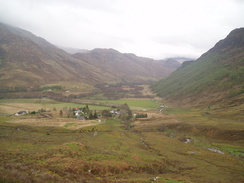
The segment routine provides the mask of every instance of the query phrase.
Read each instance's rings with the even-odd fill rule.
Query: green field
[[[0,104],[7,103],[35,103],[38,101],[36,100],[40,100],[42,99],[1,99],[0,102]],[[55,102],[53,100],[49,99],[43,99],[43,101],[46,101],[46,103],[50,102],[48,103]]]
[[[161,105],[154,100],[140,99],[121,99],[119,100],[100,100],[100,102],[107,104],[113,104],[111,103],[119,104],[123,104],[127,103],[132,109],[154,109],[159,107]]]
[[[35,110],[44,108],[45,109],[53,110],[53,108],[59,109],[68,108],[83,108],[88,102],[90,110],[100,110],[109,109],[114,103],[114,105],[123,104],[127,103],[131,108],[131,109],[140,110],[147,109],[145,110],[159,108],[160,104],[153,100],[139,99],[132,99],[110,100],[94,100],[96,101],[91,100],[82,102],[82,99],[79,104],[77,103],[61,102],[55,101],[51,99],[8,99],[6,100],[0,100],[0,113],[7,113],[3,111],[10,111],[17,112],[20,110]],[[8,109],[4,110],[6,108],[10,108],[12,105],[13,109],[12,110]]]
[[[52,111],[55,107],[57,111],[58,110],[65,108],[69,109],[70,108],[81,108],[85,107],[86,103],[82,104],[75,103],[63,102],[55,101],[51,99],[10,99],[6,100],[0,100],[0,113],[7,114],[12,114],[22,110],[26,110],[31,111],[42,109],[50,110]],[[109,109],[110,107],[98,105],[89,105],[89,108],[92,110],[100,110]]]

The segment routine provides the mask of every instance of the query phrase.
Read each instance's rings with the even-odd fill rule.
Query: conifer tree
[[[63,111],[61,109],[59,115],[61,117],[63,117]]]
[[[96,112],[95,110],[93,117],[93,119],[97,119],[98,117],[97,113]]]

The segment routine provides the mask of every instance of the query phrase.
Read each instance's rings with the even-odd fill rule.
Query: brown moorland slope
[[[171,73],[174,69],[165,67],[160,63],[154,60],[140,57],[130,54],[123,54],[117,51],[109,49],[96,49],[85,54],[80,59],[78,54],[73,56],[56,47],[42,38],[36,36],[29,32],[16,27],[14,27],[0,23],[0,69],[1,73],[0,77],[1,87],[1,91],[10,91],[25,90],[28,88],[38,88],[38,87],[50,84],[56,84],[61,82],[65,82],[70,84],[75,83],[92,85],[100,83],[135,82],[154,81]]]
[[[68,54],[62,50],[57,48],[46,41],[40,38],[41,42],[40,44],[38,38],[35,37],[37,41],[34,42],[33,40],[25,36],[18,35],[11,31],[11,27],[0,24],[0,42],[1,72],[1,87],[4,87],[6,89],[13,90],[17,87],[21,88],[36,87],[43,85],[49,84],[53,84],[59,81],[73,82],[74,81],[91,84],[96,83],[102,80],[108,80],[112,77],[108,74],[100,75],[104,72],[102,70],[87,63],[76,59],[72,57]]]
[[[151,59],[137,56],[133,54],[124,54],[117,51],[113,49],[95,49],[88,52],[83,53],[79,53],[73,54],[73,57],[84,61],[94,66],[99,66],[103,71],[107,73],[111,73],[116,79],[116,77],[121,79],[121,81],[131,82],[136,82],[142,80],[150,81],[154,81],[162,78],[167,76],[175,70],[174,68],[167,67],[162,64],[158,61]]]

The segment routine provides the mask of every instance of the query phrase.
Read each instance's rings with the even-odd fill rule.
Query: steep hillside
[[[120,80],[126,82],[149,81],[154,81],[162,78],[167,76],[175,70],[174,68],[166,67],[161,64],[157,61],[148,58],[138,57],[133,54],[123,54],[113,49],[95,49],[85,53],[77,53],[73,55],[73,57],[84,61],[94,66],[101,68],[105,72],[103,73],[108,73],[112,74],[116,78],[120,78]]]
[[[114,50],[110,50],[96,49],[84,55],[81,59],[79,55],[73,56],[56,47],[44,39],[36,36],[29,32],[16,27],[14,27],[0,23],[0,79],[1,85],[0,90],[1,92],[18,91],[29,89],[35,89],[47,85],[63,85],[75,88],[84,85],[84,86],[102,83],[133,82],[154,81],[171,73],[174,69],[171,68],[167,69],[156,61],[149,59],[136,57],[135,55],[130,55],[122,54]]]
[[[165,79],[159,81],[152,86],[153,90],[160,96],[164,98],[171,103],[178,106],[185,106],[189,107],[196,106],[201,106],[226,105],[243,105],[244,101],[244,60],[244,28],[234,30],[224,39],[218,42],[214,47],[204,54],[195,62],[187,62]]]
[[[111,76],[105,74],[101,76],[102,70],[80,60],[74,58],[62,50],[57,48],[43,39],[36,37],[32,34],[23,30],[17,28],[11,29],[13,28],[0,23],[0,43],[1,75],[0,79],[1,83],[1,90],[9,91],[37,87],[49,84],[56,84],[60,82],[65,82],[69,83],[76,82],[93,84],[102,80],[100,79],[108,80]]]

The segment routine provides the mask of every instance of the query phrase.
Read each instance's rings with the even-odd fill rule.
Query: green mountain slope
[[[214,47],[204,54],[195,62],[186,62],[182,64],[182,66],[165,79],[159,81],[152,86],[153,90],[160,96],[164,98],[171,103],[178,106],[206,106],[226,104],[238,105],[243,104],[244,80],[244,28],[234,30],[224,39],[218,42]]]

